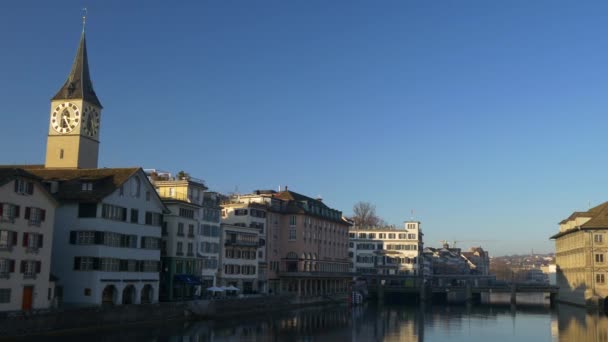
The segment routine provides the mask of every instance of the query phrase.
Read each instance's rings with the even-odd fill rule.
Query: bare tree
[[[376,206],[368,202],[363,202],[361,201],[356,203],[353,207],[353,215],[351,219],[353,220],[355,226],[363,227],[378,226],[385,225],[385,221],[376,215]]]

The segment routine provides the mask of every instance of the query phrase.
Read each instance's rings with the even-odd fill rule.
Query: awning
[[[189,285],[202,285],[202,283],[199,277],[194,276],[190,275],[182,274],[180,275],[175,275],[174,278],[175,281],[183,283]]]

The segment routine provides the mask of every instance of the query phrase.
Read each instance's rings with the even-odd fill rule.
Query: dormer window
[[[14,185],[14,190],[16,193],[23,194],[33,194],[34,188],[33,182],[29,182],[22,179],[16,179]]]
[[[81,186],[81,190],[84,191],[92,191],[93,189],[93,183],[91,182],[83,182]]]

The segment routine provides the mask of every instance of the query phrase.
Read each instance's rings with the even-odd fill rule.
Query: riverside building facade
[[[352,227],[349,232],[349,256],[352,261],[351,271],[359,275],[406,275],[417,276],[421,274],[422,266],[421,254],[423,249],[422,234],[419,221],[405,221],[403,228],[389,227]]]
[[[291,191],[286,187],[284,191],[260,190],[248,195],[241,195],[239,201],[246,203],[264,203],[267,209],[266,226],[266,248],[268,292],[274,294],[292,294],[304,300],[307,297],[347,294],[352,275],[349,270],[350,261],[348,257],[348,230],[350,223],[343,219],[341,212],[326,205],[321,198],[313,198]]]
[[[574,212],[567,218],[561,221],[559,225],[559,232],[550,238],[555,240],[556,258],[556,280],[559,287],[559,300],[581,305],[595,306],[608,305],[608,201],[583,212]]]
[[[49,308],[55,295],[53,283],[50,279],[52,242],[53,238],[55,210],[57,202],[42,184],[39,178],[21,169],[9,168],[0,168],[0,311],[43,309]]]

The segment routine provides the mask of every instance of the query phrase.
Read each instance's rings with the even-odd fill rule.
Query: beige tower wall
[[[53,129],[51,122],[54,110],[64,102],[70,102],[78,106],[81,118],[86,103],[82,100],[54,100],[51,104],[51,108],[49,116],[49,127],[45,163],[45,168],[97,168],[98,164],[98,156],[99,146],[98,137],[90,138],[82,135],[83,131],[82,119],[70,134],[60,134]]]

